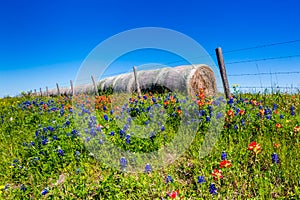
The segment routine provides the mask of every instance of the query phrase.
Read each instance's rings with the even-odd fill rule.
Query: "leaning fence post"
[[[72,80],[70,80],[71,92],[72,97],[74,94],[74,92]]]
[[[230,90],[227,76],[226,72],[225,63],[224,65],[224,60],[221,47],[219,47],[215,49],[217,57],[219,67],[220,71],[223,84],[224,90],[226,97],[227,98],[231,97],[230,96]]]
[[[135,65],[133,68],[135,80],[135,82],[137,90],[139,96],[141,96],[141,92],[138,80],[136,69]]]
[[[46,95],[49,96],[49,93],[48,86],[46,86]]]
[[[60,96],[60,91],[58,83],[56,83],[57,89],[57,95]]]
[[[96,83],[94,78],[92,74],[91,77],[94,87],[95,93],[97,96],[98,92],[98,91]]]

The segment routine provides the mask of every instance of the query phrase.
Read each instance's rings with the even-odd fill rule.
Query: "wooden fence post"
[[[219,47],[215,49],[217,57],[219,67],[220,71],[223,84],[224,90],[226,97],[227,98],[231,97],[230,96],[230,90],[227,76],[226,72],[225,63],[224,65],[224,60],[221,47]]]
[[[133,68],[135,80],[137,91],[139,96],[141,96],[141,92],[138,80],[136,69],[135,65]]]
[[[46,86],[46,92],[47,98],[49,95],[49,93],[48,86]]]
[[[74,92],[72,80],[70,80],[71,91],[71,95],[74,96]]]
[[[56,95],[60,96],[60,91],[58,83],[56,83],[57,88],[57,92],[58,94]]]
[[[98,95],[98,91],[96,83],[94,78],[92,74],[91,77],[94,87],[95,93],[97,95]]]

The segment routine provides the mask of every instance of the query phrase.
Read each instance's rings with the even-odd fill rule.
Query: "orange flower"
[[[214,170],[212,173],[212,175],[216,181],[218,178],[221,178],[219,179],[223,178],[223,176],[221,170],[215,169]]]
[[[280,144],[278,143],[274,143],[273,147],[274,145],[274,148],[276,148],[280,147]]]
[[[260,144],[258,144],[254,141],[255,142],[251,142],[248,146],[248,150],[249,150],[253,151],[257,154],[261,152],[261,148]]]
[[[234,116],[234,112],[232,110],[228,110],[227,113],[227,114],[229,117]]]
[[[278,123],[275,125],[277,129],[282,128],[282,125]]]
[[[251,103],[254,105],[258,105],[258,104],[256,100],[251,100]]]
[[[261,116],[264,116],[264,110],[263,109],[259,109],[261,110],[259,111]]]
[[[229,160],[222,160],[220,163],[220,168],[224,168],[222,167],[228,168],[232,166],[231,161]]]
[[[197,100],[197,104],[201,107],[202,105],[203,107],[205,103],[203,101]]]
[[[294,129],[294,131],[295,133],[300,132],[300,127],[299,126],[295,126]]]
[[[246,114],[245,113],[245,110],[240,110],[239,114],[242,115]]]

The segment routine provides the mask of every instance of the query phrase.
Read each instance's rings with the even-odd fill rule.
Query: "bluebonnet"
[[[54,140],[58,140],[58,138],[55,134],[53,137]]]
[[[110,134],[112,136],[114,136],[114,131],[111,131]]]
[[[280,115],[280,119],[284,119],[284,117],[281,113]]]
[[[224,160],[226,160],[227,156],[227,153],[223,151],[221,155],[221,159]]]
[[[165,129],[164,125],[162,125],[161,130],[162,131],[166,130]]]
[[[214,195],[217,194],[217,188],[216,188],[214,183],[211,183],[209,189],[210,194]]]
[[[279,164],[279,159],[278,154],[274,153],[270,156],[272,157],[272,162],[276,164]]]
[[[49,192],[48,189],[44,188],[41,193],[43,195],[45,195]]]
[[[14,159],[13,162],[16,163],[18,162],[18,159]]]
[[[48,143],[48,139],[46,138],[42,140],[42,144],[45,145]]]
[[[146,101],[147,97],[145,94],[143,97]]]
[[[121,129],[120,132],[120,137],[123,137],[125,135],[125,131]]]
[[[104,119],[107,121],[108,121],[108,117],[105,113],[104,115]]]
[[[173,180],[171,176],[169,174],[166,179],[166,183],[173,183]]]
[[[122,169],[125,169],[127,165],[127,161],[125,157],[122,157],[120,160],[120,165]]]
[[[110,110],[110,111],[111,116],[114,112],[114,110]]]
[[[130,135],[128,135],[130,134],[126,135],[126,143],[129,144],[130,142]]]
[[[76,175],[80,173],[81,169],[80,171],[80,168],[77,168],[75,174],[76,172]]]
[[[106,111],[107,109],[105,105],[103,105],[103,110]]]
[[[46,128],[52,132],[54,131],[54,128],[51,126],[49,126]]]
[[[148,162],[145,167],[145,172],[148,172],[146,173],[151,172],[152,168],[151,170],[151,166]]]
[[[64,151],[62,149],[58,149],[58,151],[57,151],[60,156],[63,156],[64,155]]]
[[[228,102],[228,103],[231,107],[234,102],[234,99],[232,98],[230,98]]]
[[[277,104],[273,104],[273,110],[276,110],[277,108]]]
[[[198,178],[197,182],[201,184],[202,183],[206,182],[206,179],[205,181],[204,176],[198,176]]]
[[[80,154],[80,152],[78,151],[77,152],[76,150],[75,155],[77,158]]]
[[[266,118],[266,119],[270,120],[272,116],[271,115],[267,115]]]
[[[221,112],[218,112],[216,116],[216,119],[218,119],[224,116],[223,115]]]
[[[210,122],[210,117],[208,115],[206,118],[206,122]]]
[[[242,126],[245,126],[245,120],[243,118],[241,121]]]
[[[150,138],[153,143],[153,140],[155,136],[155,132],[151,132],[150,134]]]
[[[291,115],[294,116],[295,114],[295,107],[293,106],[290,107]]]
[[[66,125],[70,125],[70,121],[68,121],[67,120]]]
[[[31,146],[34,146],[35,144],[32,140],[30,143]]]

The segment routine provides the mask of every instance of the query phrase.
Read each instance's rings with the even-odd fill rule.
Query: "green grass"
[[[172,140],[178,133],[180,122],[184,115],[183,104],[185,97],[178,95],[173,103],[170,99],[168,106],[163,102],[170,94],[153,94],[158,104],[162,105],[161,109],[166,111],[160,117],[165,119],[162,123],[165,129],[161,131],[161,125],[154,125],[159,116],[150,117],[147,108],[155,104],[149,95],[146,101],[137,98],[138,102],[125,100],[128,104],[130,116],[138,126],[145,127],[145,123],[150,122],[149,127],[157,130],[154,138],[142,136],[146,129],[131,129],[136,135],[130,135],[130,142],[126,144],[126,136],[120,137],[120,131],[123,127],[118,122],[126,123],[126,117],[122,118],[122,111],[117,112],[116,105],[105,99],[96,102],[99,108],[95,114],[97,121],[92,125],[97,133],[95,137],[89,137],[90,129],[88,133],[78,127],[78,123],[85,125],[90,121],[74,115],[77,111],[75,104],[84,98],[74,99],[73,106],[71,99],[67,97],[39,98],[26,96],[0,99],[0,199],[153,199],[170,198],[165,195],[179,189],[179,196],[186,199],[300,199],[300,132],[296,131],[300,123],[300,95],[278,94],[240,94],[236,93],[232,105],[227,104],[222,119],[222,131],[212,149],[205,157],[201,157],[201,146],[210,127],[218,112],[218,106],[212,105],[214,111],[210,121],[206,119],[209,115],[208,98],[204,106],[196,109],[207,111],[204,116],[199,116],[197,120],[201,119],[194,138],[189,148],[172,163],[160,168],[155,168],[157,161],[149,160],[152,170],[148,173],[142,171],[134,173],[128,172],[132,166],[129,158],[126,172],[119,169],[119,158],[113,163],[97,160],[97,154],[91,155],[89,150],[101,141],[105,144],[109,143],[125,151],[144,153],[155,151],[172,144]],[[220,169],[221,155],[223,151],[227,153],[227,160],[231,161],[232,167],[221,169],[223,178],[215,180],[212,175],[213,169]],[[253,151],[248,150],[248,145],[255,140],[261,147],[261,152],[257,154]],[[243,115],[239,114],[229,117],[227,111],[231,110],[236,113],[237,109],[246,111]],[[217,190],[217,195],[210,194],[210,183],[215,183]],[[275,152],[279,158],[279,164],[274,163],[271,156]],[[93,108],[95,104],[84,101],[84,108]],[[204,176],[205,183],[197,183],[198,176]],[[166,179],[169,174],[173,178],[173,183],[166,183]],[[102,127],[101,132],[97,132],[96,127],[99,123]],[[49,191],[43,196],[42,192],[45,188]],[[273,113],[264,112],[268,107]],[[189,99],[186,103],[191,103],[194,99]],[[64,113],[60,112],[64,104]],[[264,117],[259,113],[263,109]],[[104,115],[108,116],[108,121],[105,120]],[[49,109],[56,107],[55,112]],[[118,114],[121,120],[115,119]],[[69,108],[73,107],[73,115]],[[114,136],[109,135],[114,131]],[[113,109],[115,113],[109,113]],[[89,116],[86,112],[83,116]],[[59,152],[60,148],[64,153]],[[115,168],[110,167],[114,164]]]

